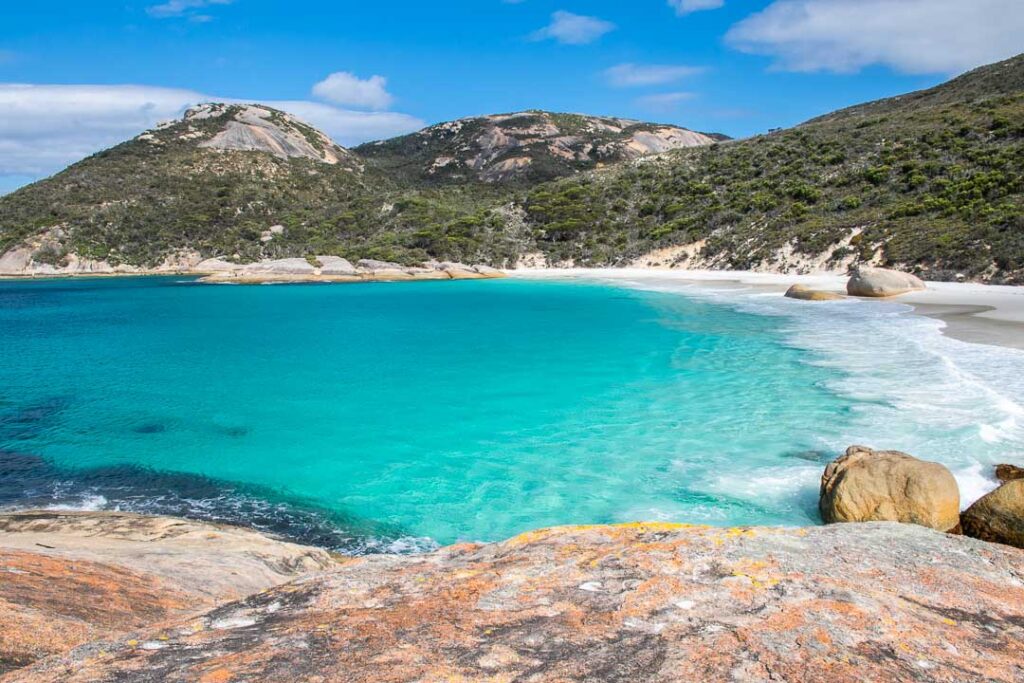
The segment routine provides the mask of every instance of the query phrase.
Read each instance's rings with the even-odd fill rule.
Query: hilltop
[[[37,272],[42,264],[58,270],[189,264],[211,256],[239,262],[320,255],[414,263],[435,259],[509,267],[524,263],[587,266],[643,265],[780,271],[843,270],[858,263],[906,268],[930,279],[964,279],[1001,283],[1024,283],[1024,56],[972,71],[935,88],[844,109],[785,130],[738,141],[670,126],[611,118],[533,111],[471,118],[435,125],[414,134],[346,150],[294,117],[261,105],[210,104],[188,111],[183,118],[81,161],[60,173],[0,199],[0,272]]]
[[[355,152],[393,175],[415,183],[440,184],[472,181],[536,183],[669,150],[713,144],[724,136],[711,136],[677,127],[616,118],[535,111],[466,118],[439,124],[409,135],[356,147]]]
[[[319,254],[414,263],[433,257],[474,262],[509,263],[533,241],[516,233],[507,218],[520,213],[496,210],[512,201],[514,188],[536,185],[538,179],[558,177],[686,145],[711,143],[711,138],[679,128],[611,119],[535,112],[445,123],[406,137],[349,150],[333,143],[327,135],[286,113],[263,105],[209,103],[188,110],[183,116],[75,164],[55,176],[0,198],[0,272],[92,272],[131,267],[188,268],[209,256],[242,262]]]

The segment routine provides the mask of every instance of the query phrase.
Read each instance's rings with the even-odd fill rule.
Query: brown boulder
[[[966,535],[987,541],[1010,545],[1024,549],[1024,479],[1014,479],[1002,484],[999,488],[984,496],[969,507],[961,516],[963,531]]]
[[[786,297],[800,300],[815,301],[819,301],[840,300],[846,298],[842,295],[837,293],[820,290],[816,290],[799,284],[794,284],[789,288],[785,294]]]
[[[863,266],[856,269],[847,284],[847,293],[852,296],[871,297],[888,297],[926,289],[924,283],[917,277],[911,274],[888,269],[864,267]]]
[[[995,471],[996,478],[1003,483],[1013,480],[1024,479],[1024,468],[1009,464],[1001,464],[996,466]]]
[[[819,507],[823,520],[827,523],[881,521],[891,521],[916,524],[942,531],[955,530],[959,523],[959,490],[955,479],[946,467],[938,463],[923,461],[898,451],[877,451],[861,446],[850,446],[844,454],[826,467],[821,480]]]

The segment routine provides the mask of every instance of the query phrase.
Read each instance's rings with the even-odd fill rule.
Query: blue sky
[[[11,189],[177,114],[194,100],[229,99],[273,102],[316,124],[345,145],[405,132],[422,125],[465,116],[533,108],[625,116],[742,136],[796,123],[843,106],[933,85],[969,68],[1024,52],[1024,3],[1019,0],[703,0],[464,0],[460,2],[332,2],[251,0],[103,0],[88,3],[36,0],[35,5],[8,3],[0,30],[0,192]]]

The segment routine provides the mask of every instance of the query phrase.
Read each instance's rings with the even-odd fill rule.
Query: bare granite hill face
[[[143,630],[113,642],[86,645],[15,674],[23,682],[150,681],[372,682],[425,681],[791,681],[832,683],[874,681],[1019,681],[1024,679],[1024,566],[1021,551],[910,525],[890,523],[847,524],[800,529],[764,528],[724,529],[657,523],[540,530],[498,544],[453,546],[425,556],[367,556],[189,618]]]
[[[207,103],[188,109],[181,119],[164,123],[156,129],[141,134],[136,139],[156,145],[165,144],[170,137],[182,141],[193,141],[200,148],[226,151],[263,152],[282,159],[308,159],[329,164],[343,163],[352,165],[356,163],[350,152],[335,143],[323,133],[289,114],[263,105],[244,104]],[[198,124],[212,122],[213,126]]]
[[[709,145],[721,138],[670,125],[655,124],[619,118],[555,113],[538,110],[467,118],[441,123],[410,135],[360,146],[355,151],[362,156],[391,170],[426,181],[451,182],[474,180],[496,183],[518,180],[539,180],[562,176],[602,165],[627,161],[680,148]]]

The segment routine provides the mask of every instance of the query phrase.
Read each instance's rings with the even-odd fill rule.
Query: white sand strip
[[[1024,287],[962,283],[928,282],[926,290],[886,300],[913,306],[917,313],[945,321],[943,333],[964,341],[1024,349]],[[613,280],[644,280],[693,284],[715,284],[719,286],[749,286],[782,293],[791,285],[798,283],[815,288],[844,293],[848,277],[843,273],[827,272],[801,275],[740,271],[720,271],[617,268],[582,269],[523,269],[507,271],[511,277],[538,278],[595,278]]]

